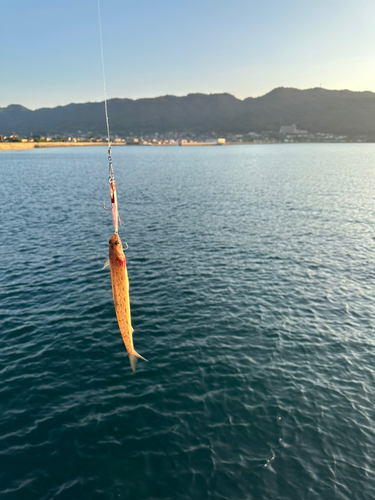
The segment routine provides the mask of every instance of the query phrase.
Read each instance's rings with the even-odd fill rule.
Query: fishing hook
[[[103,208],[108,211],[111,211],[113,209],[111,208],[106,208],[105,206],[105,202],[103,202]]]

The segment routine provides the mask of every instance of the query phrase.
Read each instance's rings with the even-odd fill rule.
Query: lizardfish
[[[110,266],[114,304],[119,327],[129,358],[132,371],[135,372],[138,358],[147,361],[147,360],[136,352],[134,348],[132,335],[134,330],[131,325],[130,303],[129,296],[129,284],[126,265],[126,261],[121,240],[117,233],[114,233],[109,240],[109,258],[104,267]]]

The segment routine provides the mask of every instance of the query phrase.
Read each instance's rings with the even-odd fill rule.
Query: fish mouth
[[[115,245],[121,245],[121,241],[117,233],[113,233],[109,241],[109,244],[113,247]]]

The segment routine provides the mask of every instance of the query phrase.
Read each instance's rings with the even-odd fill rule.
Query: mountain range
[[[109,99],[108,105],[111,133],[121,136],[173,132],[185,133],[189,132],[202,133],[215,132],[221,134],[229,133],[244,134],[251,132],[273,131],[277,133],[281,125],[296,124],[298,128],[313,133],[320,132],[357,137],[362,136],[375,137],[375,92],[357,92],[346,90],[330,90],[318,88],[304,90],[280,87],[260,97],[241,100],[227,93],[219,94],[191,94],[181,97],[168,95],[156,98],[130,99]],[[75,134],[79,131],[85,133],[89,131],[94,134],[105,135],[104,102],[94,103],[86,103],[30,110],[20,105],[11,105],[0,109],[0,135],[9,135],[13,133],[20,135]]]

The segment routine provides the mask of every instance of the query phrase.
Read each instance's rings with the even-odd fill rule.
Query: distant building
[[[217,140],[217,144],[225,144],[226,142],[225,138],[218,138]]]
[[[288,134],[293,135],[300,134],[298,135],[303,135],[307,134],[307,131],[305,130],[298,130],[295,124],[292,125],[288,126],[281,126],[279,132],[281,134],[288,135]]]
[[[295,124],[291,125],[285,125],[280,127],[279,133],[282,134],[295,134],[299,131],[298,130]]]

